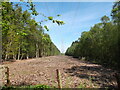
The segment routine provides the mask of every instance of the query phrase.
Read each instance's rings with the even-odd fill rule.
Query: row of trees
[[[85,57],[87,61],[88,60],[98,63],[102,64],[103,65],[112,66],[118,69],[120,68],[120,37],[120,1],[114,4],[113,9],[111,14],[112,18],[111,22],[109,18],[110,17],[104,16],[101,19],[101,23],[98,23],[91,27],[90,31],[88,31],[82,32],[82,34],[80,38],[76,41],[72,43],[71,47],[68,48],[65,54],[68,55],[75,57]]]
[[[4,60],[15,59],[26,59],[36,57],[36,58],[44,56],[55,55],[61,54],[60,53],[60,51],[58,49],[51,40],[49,35],[45,33],[44,32],[44,28],[46,28],[48,30],[47,26],[42,27],[41,24],[37,23],[32,17],[31,15],[35,15],[39,14],[35,12],[34,8],[32,3],[30,3],[32,12],[31,14],[28,10],[23,11],[21,6],[19,4],[15,4],[8,2],[2,2],[2,57]],[[53,17],[46,17],[50,20],[53,20]],[[61,20],[59,23],[63,23]]]

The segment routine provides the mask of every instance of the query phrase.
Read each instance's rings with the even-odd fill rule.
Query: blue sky
[[[36,8],[39,13],[43,11],[46,16],[54,16],[54,19],[63,20],[65,23],[65,25],[59,26],[50,22],[46,22],[43,24],[47,25],[50,30],[49,32],[45,32],[49,34],[52,40],[59,49],[61,52],[65,52],[67,48],[71,45],[72,42],[76,40],[80,37],[82,32],[84,31],[88,31],[93,25],[100,22],[100,18],[105,15],[110,16],[110,14],[112,7],[113,3],[111,2],[65,2],[67,3],[63,2],[47,2],[43,3],[39,2],[35,2]],[[36,21],[40,21],[42,19],[41,16],[37,16],[36,18],[35,16]],[[57,13],[58,14],[62,15],[60,17],[56,17]]]
[[[85,31],[89,31],[91,27],[95,24],[100,22],[100,18],[105,15],[110,16],[111,11],[113,4],[112,2],[34,2],[35,6],[36,4],[36,9],[38,12],[39,13],[43,13],[47,16],[53,16],[54,18],[55,19],[62,20],[66,23],[64,25],[60,26],[57,25],[50,22],[44,22],[43,25],[47,25],[50,30],[51,31],[45,32],[49,34],[51,38],[54,43],[58,48],[61,52],[65,52],[67,48],[71,45],[73,41],[77,40],[81,35],[82,32]],[[42,20],[44,18],[40,15],[39,15],[35,17],[35,20],[38,22]],[[59,17],[55,16],[59,14],[62,15]]]

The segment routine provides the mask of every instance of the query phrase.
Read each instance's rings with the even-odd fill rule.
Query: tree
[[[107,17],[106,15],[102,17],[101,20],[103,23],[106,23],[110,20],[109,17]]]
[[[27,10],[23,11],[21,6],[18,4],[16,4],[8,2],[2,2],[2,7],[3,5],[2,12],[2,41],[3,49],[2,58],[6,60],[13,59],[25,59],[37,57],[53,55],[58,55],[60,52],[56,46],[55,46],[51,40],[49,35],[43,32],[45,31],[44,26],[40,26],[42,25],[40,24],[33,19],[31,17],[31,13]],[[34,15],[38,15],[35,12],[35,8],[32,6],[34,6],[31,2],[30,4],[33,16]],[[54,19],[51,17],[50,17],[45,17],[48,18],[50,21]],[[57,21],[61,23],[58,24],[62,25],[64,23],[61,21]],[[52,47],[54,51],[51,50]],[[55,22],[57,22],[56,20]]]
[[[87,61],[88,60],[92,62],[98,63],[106,66],[113,67],[118,70],[119,70],[120,66],[120,54],[119,56],[120,50],[120,24],[119,26],[120,21],[119,16],[120,18],[119,12],[120,14],[120,2],[116,2],[113,7],[112,14],[112,20],[110,21],[109,17],[105,16],[104,15],[101,19],[101,23],[95,24],[89,31],[85,32],[83,32],[81,36],[78,40],[77,45],[73,44],[67,49],[66,54],[66,55],[70,55],[74,57],[76,56],[79,57],[85,57]],[[74,48],[73,50],[73,46],[75,46]]]

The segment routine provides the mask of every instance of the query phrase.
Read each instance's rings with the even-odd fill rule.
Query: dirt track
[[[63,87],[67,88],[74,87],[80,87],[97,88],[111,86],[115,86],[116,84],[116,82],[113,76],[113,71],[109,69],[106,69],[101,66],[96,64],[92,64],[88,62],[81,61],[77,59],[71,57],[65,56],[48,56],[50,57],[45,57],[36,59],[32,59],[19,61],[14,62],[5,64],[5,65],[9,66],[10,70],[10,78],[12,85],[28,85],[43,84],[57,87],[56,74],[56,69],[59,69],[61,73],[61,78]]]

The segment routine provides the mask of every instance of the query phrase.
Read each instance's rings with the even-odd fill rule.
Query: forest
[[[35,11],[34,4],[31,2],[27,3],[29,4],[24,3],[22,4],[26,4],[25,6],[30,8],[31,12],[30,13],[29,9],[27,10],[23,10],[19,3],[15,4],[11,2],[2,2],[2,59],[4,60],[8,60],[12,59],[16,60],[32,58],[36,57],[36,58],[44,56],[57,55],[61,54],[60,53],[60,52],[53,42],[51,40],[50,36],[46,33],[44,33],[45,29],[48,31],[49,29],[48,30],[47,26],[41,26],[41,23],[44,21],[39,22],[39,23],[34,20],[34,18],[32,18],[32,15],[38,15],[37,11]],[[55,24],[55,21],[59,25],[63,23],[63,21],[53,20],[53,17],[47,17],[44,15],[40,15],[47,18],[46,21],[49,20],[53,21]]]
[[[119,70],[120,68],[120,1],[115,3],[114,4],[112,11],[111,9],[111,14],[112,20],[107,16],[106,15],[101,18],[101,23],[98,23],[93,26],[89,31],[86,31],[82,32],[81,36],[78,40],[74,41],[70,47],[67,50],[65,54],[71,56],[78,58],[82,58],[83,57],[87,60],[92,62],[101,64],[105,66],[113,67]]]

